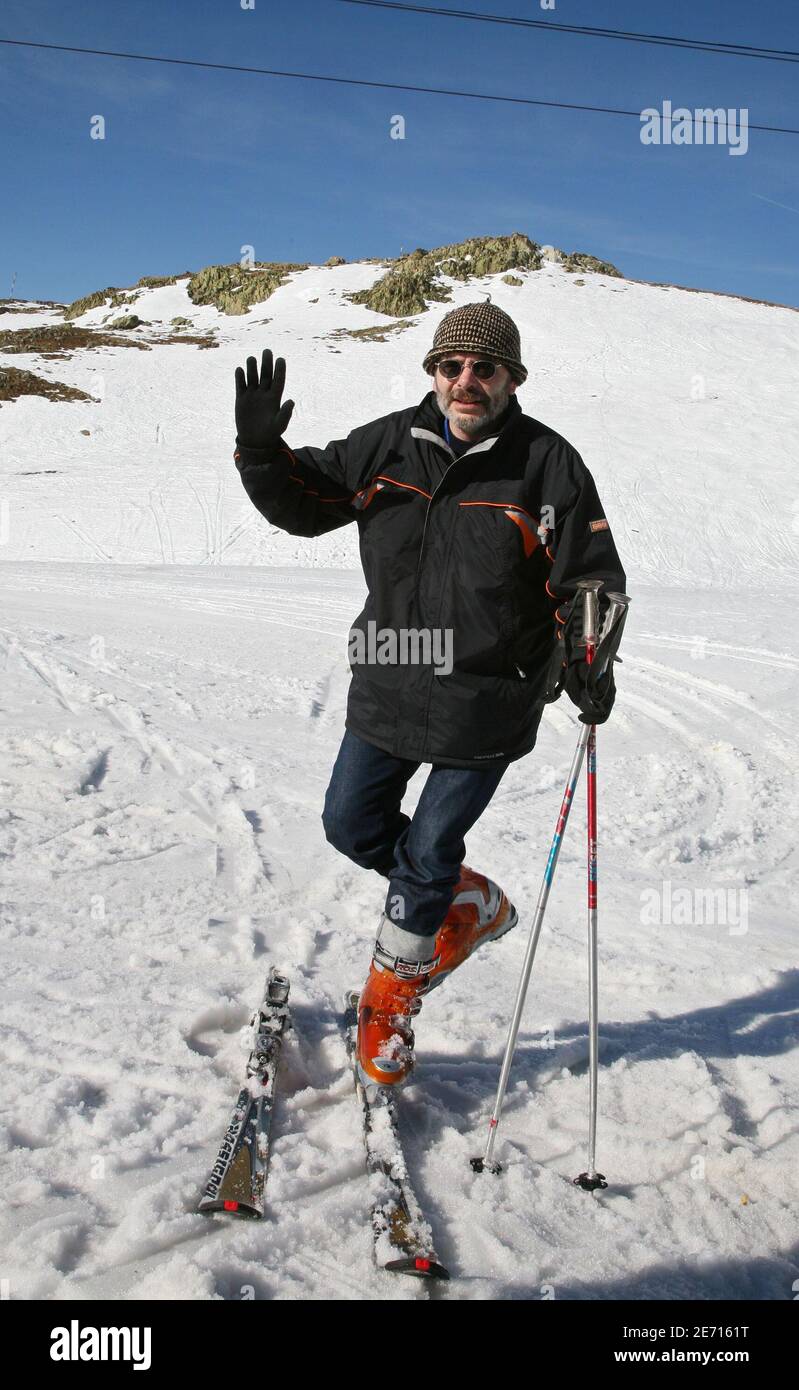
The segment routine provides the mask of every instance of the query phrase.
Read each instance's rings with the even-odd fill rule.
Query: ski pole
[[[589,995],[589,1126],[588,1169],[573,1180],[574,1184],[587,1191],[607,1188],[607,1182],[603,1174],[597,1172],[595,1164],[598,1074],[598,840],[597,815],[596,724],[591,724],[587,747],[587,850],[588,953]],[[620,639],[629,601],[625,595],[609,594],[611,603],[603,636],[610,630],[613,612],[617,609],[617,619],[615,625],[615,647]],[[590,666],[594,661],[596,654],[595,629],[593,633],[586,632],[586,660]]]
[[[486,1168],[495,1173],[501,1172],[501,1164],[494,1161],[492,1155],[517,1039],[521,1018],[549,895],[572,803],[590,734],[591,726],[585,725],[580,735],[569,772],[562,802],[541,885],[517,992],[484,1154],[470,1160],[473,1170],[480,1173]],[[623,619],[627,603],[618,602],[623,596],[609,595],[611,600],[602,633],[602,644],[608,638],[616,622]],[[584,593],[584,632],[588,632],[587,619],[590,594],[596,608],[598,592],[603,581],[580,581],[578,586]],[[602,668],[614,657],[612,648],[606,661],[603,654]]]
[[[581,732],[573,758],[539,894],[515,1001],[512,1019],[503,1059],[494,1107],[490,1121],[487,1141],[484,1155],[470,1160],[474,1171],[481,1172],[486,1168],[495,1173],[501,1172],[501,1165],[493,1160],[493,1151],[523,1010],[544,916],[562,842],[585,753],[591,727],[586,725]],[[584,632],[588,630],[589,593],[597,604],[596,596],[603,581],[589,579],[578,584],[584,595]]]
[[[575,1184],[588,1191],[608,1187],[604,1175],[596,1172],[595,1164],[598,1064],[598,930],[597,891],[598,887],[596,765],[596,726],[591,724],[587,750],[587,831],[588,853],[587,861],[588,879],[588,964],[589,986],[589,1128],[588,1169],[573,1180]]]
[[[589,1007],[589,1140],[588,1169],[573,1180],[575,1184],[587,1191],[608,1187],[604,1175],[596,1172],[595,1164],[598,1064],[598,948],[597,871],[598,867],[597,818],[596,724],[590,724],[587,746],[587,876]],[[597,600],[595,595],[587,595],[587,609],[589,617],[585,632],[586,660],[589,666],[593,664],[596,644],[596,614]]]

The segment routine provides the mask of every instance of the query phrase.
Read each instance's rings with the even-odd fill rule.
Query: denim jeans
[[[488,805],[509,763],[503,760],[484,769],[473,770],[432,765],[412,818],[399,809],[408,781],[422,764],[389,754],[346,730],[326,792],[322,819],[327,841],[363,868],[373,869],[389,880],[385,914],[395,925],[423,938],[433,938],[449,909],[465,854],[464,837]]]

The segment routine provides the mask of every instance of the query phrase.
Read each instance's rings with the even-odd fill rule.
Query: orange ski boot
[[[359,1074],[364,1085],[397,1086],[406,1082],[414,1063],[414,1036],[410,1022],[421,1009],[421,995],[429,988],[429,973],[436,961],[432,958],[421,962],[391,956],[378,940],[367,980],[358,1002],[358,1025],[357,1048]]]
[[[358,1067],[363,1084],[400,1085],[407,1081],[414,1064],[414,1036],[411,1021],[422,1008],[422,996],[438,985],[484,942],[496,940],[517,925],[519,915],[502,890],[487,877],[462,864],[460,878],[444,923],[429,943],[393,925],[383,916],[370,972],[358,1005]],[[429,956],[422,961],[391,955],[392,948]]]
[[[426,990],[435,988],[485,942],[497,940],[518,924],[518,913],[501,888],[487,877],[463,864],[454,896],[446,917],[435,938],[435,958]]]

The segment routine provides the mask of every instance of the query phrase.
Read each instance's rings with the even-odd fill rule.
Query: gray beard
[[[494,400],[489,400],[485,411],[480,417],[459,413],[457,400],[447,404],[445,394],[436,390],[436,398],[443,415],[464,434],[477,438],[490,432],[490,425],[503,414],[508,407],[510,392],[505,390]]]

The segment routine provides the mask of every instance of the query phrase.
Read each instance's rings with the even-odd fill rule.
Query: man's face
[[[479,360],[492,360],[485,354],[456,353],[448,354],[446,360],[455,360],[461,363],[463,368],[461,375],[453,380],[445,378],[436,366],[434,378],[434,387],[438,404],[457,437],[476,438],[489,432],[490,424],[506,410],[510,396],[516,391],[516,384],[507,368],[499,363],[493,376],[488,380],[477,379],[470,366]]]

